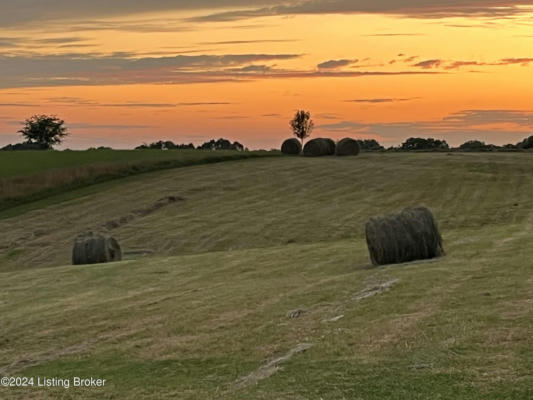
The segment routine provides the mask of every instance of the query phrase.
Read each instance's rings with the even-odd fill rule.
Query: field
[[[380,153],[351,158],[256,158],[152,172],[102,184],[50,198],[38,208],[0,219],[0,368],[0,376],[51,377],[94,377],[108,380],[104,388],[0,388],[0,399],[317,399],[397,400],[414,399],[523,400],[533,398],[533,271],[529,241],[533,241],[532,180],[533,159],[530,154],[398,154]],[[443,233],[446,258],[377,268],[370,266],[364,235],[364,223],[371,217],[412,205],[424,205],[432,209]],[[109,230],[121,243],[126,259],[120,263],[82,267],[69,266],[73,239],[80,231]],[[177,199],[161,207],[154,206],[171,197]]]
[[[92,150],[88,151],[6,151],[0,152],[0,211],[71,190],[97,183],[147,172],[184,166],[256,157],[276,155],[271,153],[258,151],[253,152],[184,150],[176,151],[146,150],[129,151],[105,150]]]

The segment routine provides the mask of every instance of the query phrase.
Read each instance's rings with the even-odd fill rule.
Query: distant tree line
[[[231,150],[242,151],[246,150],[242,144],[238,142],[232,142],[226,139],[221,138],[216,141],[213,139],[200,145],[201,146],[195,147],[193,143],[185,144],[176,144],[171,141],[161,141],[154,142],[150,144],[143,144],[135,148],[137,150],[149,149],[170,150],[186,149],[197,150]]]
[[[409,138],[398,147],[392,147],[387,150],[394,151],[462,151],[466,152],[495,151],[515,151],[531,149],[533,148],[533,135],[516,144],[508,144],[500,146],[492,144],[486,144],[485,142],[477,140],[471,140],[466,142],[455,148],[451,148],[445,140],[441,140],[430,138]]]

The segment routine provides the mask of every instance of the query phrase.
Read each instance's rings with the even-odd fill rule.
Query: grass
[[[533,307],[529,242],[533,237],[533,217],[529,203],[533,190],[528,176],[533,160],[526,154],[366,154],[354,159],[318,159],[286,158],[243,160],[216,165],[199,165],[137,177],[94,193],[74,196],[66,202],[0,221],[0,230],[10,232],[8,240],[0,244],[0,375],[103,378],[109,381],[102,389],[0,389],[0,397],[19,399],[132,399],[408,399],[521,400],[533,397]],[[367,217],[422,203],[433,209],[441,226],[447,256],[438,260],[371,269],[362,230]],[[168,195],[181,195],[185,199],[112,230],[126,252],[125,262],[85,267],[66,267],[74,234],[147,206]],[[237,387],[236,381],[274,358],[285,354],[299,343],[313,343],[313,348],[292,358],[273,375],[253,386]],[[356,302],[354,295],[378,283],[400,280],[389,291]],[[287,311],[299,308],[307,311],[298,319],[287,319]],[[327,321],[343,314],[342,320]]]
[[[0,152],[0,211],[86,186],[107,181],[148,172],[185,166],[192,165],[275,155],[267,152],[207,151],[187,150],[171,151],[149,150],[122,151],[112,150],[92,150],[86,151],[10,151]]]

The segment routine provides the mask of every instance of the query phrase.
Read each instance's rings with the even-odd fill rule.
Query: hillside
[[[104,149],[100,150],[76,151],[0,151],[0,212],[10,215],[16,215],[19,211],[9,209],[38,200],[45,199],[55,194],[65,193],[72,190],[89,186],[94,184],[149,172],[186,166],[249,158],[274,156],[279,154],[263,151],[239,151],[221,150],[213,151],[191,150],[174,150],[170,151],[152,150],[119,150]]]
[[[533,310],[533,282],[528,241],[533,238],[531,204],[533,185],[529,177],[533,162],[529,154],[365,154],[356,158],[282,158],[245,160],[187,167],[128,178],[119,185],[94,186],[92,193],[71,193],[69,200],[0,221],[0,232],[8,232],[0,242],[0,376],[96,377],[109,380],[104,389],[0,389],[0,397],[47,399],[57,398],[236,399],[525,399],[533,397]],[[376,268],[370,267],[364,237],[364,224],[369,217],[420,203],[432,208],[440,225],[447,256],[439,260]],[[82,267],[68,266],[74,235],[89,229],[107,229],[120,241],[126,256],[122,263]],[[295,318],[287,318],[288,311],[305,310]]]

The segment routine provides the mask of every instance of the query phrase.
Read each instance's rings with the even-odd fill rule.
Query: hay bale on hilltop
[[[344,138],[337,143],[336,150],[336,156],[357,156],[361,150],[359,142],[357,140],[350,138]]]
[[[288,155],[297,155],[301,154],[302,150],[302,145],[299,140],[295,139],[296,138],[292,138],[284,141],[281,148],[282,153]]]
[[[117,241],[113,237],[106,235],[89,232],[78,235],[75,241],[72,254],[72,261],[73,265],[79,265],[104,263],[120,261],[122,258],[122,254],[121,249]]]
[[[328,146],[328,155],[335,155],[336,149],[336,145],[335,141],[329,138],[325,138],[324,140],[325,140]]]
[[[308,141],[304,147],[303,152],[304,156],[310,157],[314,157],[325,156],[334,154],[334,147],[335,145],[333,141],[333,154],[332,151],[332,146],[328,139],[321,138],[317,138],[312,140]]]
[[[366,238],[371,260],[374,265],[381,265],[408,262],[418,260],[429,259],[445,255],[442,245],[442,239],[436,222],[430,210],[424,207],[415,208],[407,208],[398,214],[371,218],[366,225]]]

